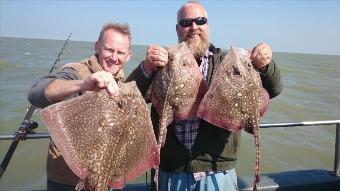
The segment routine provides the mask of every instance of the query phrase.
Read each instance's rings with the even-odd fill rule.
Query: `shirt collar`
[[[204,54],[200,59],[201,60],[208,58],[210,58],[208,57],[214,54],[208,49],[209,50],[206,50]]]

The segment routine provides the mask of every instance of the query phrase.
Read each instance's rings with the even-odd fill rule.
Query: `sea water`
[[[271,99],[268,111],[262,119],[260,123],[269,123],[331,120],[340,119],[340,55],[323,55],[274,52],[274,58],[280,68],[284,87],[282,92],[278,97]],[[15,133],[25,116],[27,107],[31,104],[27,101],[27,89],[39,76],[48,73],[65,41],[15,38],[6,38],[0,37],[0,134],[6,134]],[[316,126],[261,129],[261,173],[265,173],[307,169],[316,169],[333,170],[335,134],[335,125],[330,126]],[[7,169],[0,180],[0,190],[33,190],[46,189],[46,177],[45,166],[49,139],[31,139],[19,143]],[[239,176],[253,176],[255,160],[255,149],[253,136],[243,132],[242,139],[240,157],[236,170]],[[76,62],[94,54],[94,43],[70,41],[57,64],[58,68],[67,62]],[[145,58],[147,46],[132,45],[133,54],[132,59],[126,65],[125,70],[126,77]],[[12,141],[0,141],[0,160],[2,161]],[[39,118],[39,109],[32,119],[37,121],[39,125],[37,132],[48,132]],[[144,182],[145,175],[139,178],[135,182]]]

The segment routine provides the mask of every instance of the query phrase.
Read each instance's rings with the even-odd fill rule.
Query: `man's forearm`
[[[47,86],[45,90],[45,96],[50,102],[55,103],[61,101],[74,94],[82,92],[82,86],[81,86],[83,82],[82,80],[64,80],[56,79]]]

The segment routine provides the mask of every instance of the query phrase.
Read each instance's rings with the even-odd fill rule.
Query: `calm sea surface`
[[[284,53],[273,53],[280,67],[284,85],[284,89],[280,96],[271,100],[269,109],[260,123],[294,122],[322,120],[340,120],[340,56]],[[9,134],[15,132],[21,123],[26,113],[26,109],[29,104],[26,97],[27,89],[37,77],[48,72],[53,64],[64,41],[32,39],[6,38],[0,38],[0,134]],[[266,173],[305,169],[318,169],[333,170],[335,131],[335,126],[300,127],[261,129],[261,172]],[[0,180],[0,190],[34,190],[45,189],[46,174],[45,165],[49,139],[40,139],[20,142],[6,171]],[[238,175],[253,175],[255,156],[254,141],[252,136],[244,133],[242,137],[241,153],[237,168]],[[89,42],[79,42],[71,41],[67,46],[58,65],[59,67],[68,62],[76,62],[93,54],[94,44]],[[126,66],[126,76],[130,73],[145,56],[146,46],[133,46],[133,58]],[[11,141],[0,141],[0,160],[2,161]],[[32,118],[40,124],[36,132],[48,132],[39,119],[39,112]],[[144,176],[135,181],[140,182],[144,180]]]

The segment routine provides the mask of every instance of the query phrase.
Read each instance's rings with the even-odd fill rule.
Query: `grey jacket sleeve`
[[[53,81],[56,79],[72,80],[76,80],[80,79],[78,74],[74,69],[70,68],[65,68],[53,74],[49,74],[42,76],[36,80],[33,84],[28,90],[28,99],[30,103],[36,107],[41,108],[43,108],[53,104],[51,101],[46,98],[45,94],[45,90],[48,85]]]
[[[137,68],[130,74],[126,80],[126,82],[135,81],[137,85],[138,89],[139,89],[143,96],[145,96],[152,82],[152,80],[153,76],[147,77],[146,76],[143,72],[141,65],[140,63]]]

